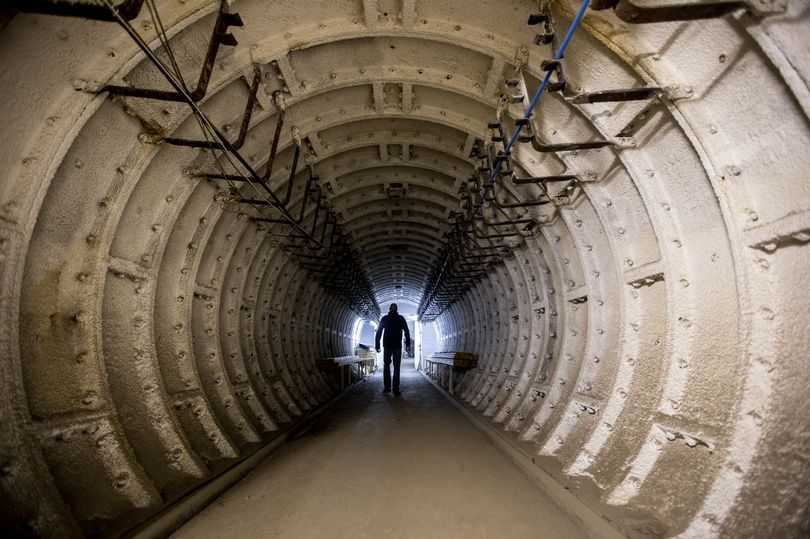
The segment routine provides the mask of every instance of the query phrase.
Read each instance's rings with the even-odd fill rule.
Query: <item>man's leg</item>
[[[400,369],[402,350],[400,349],[393,349],[392,352],[392,356],[394,368],[393,379],[393,389],[394,393],[399,393],[400,379]]]
[[[394,350],[387,348],[383,348],[384,367],[384,371],[383,375],[384,379],[384,391],[389,392],[391,389],[391,370],[390,368],[392,360],[392,355]],[[398,376],[398,370],[397,373]]]

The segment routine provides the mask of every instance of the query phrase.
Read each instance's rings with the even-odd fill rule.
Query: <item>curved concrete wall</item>
[[[465,375],[461,398],[537,458],[536,463],[628,535],[741,536],[798,535],[810,527],[807,329],[810,318],[810,194],[806,177],[810,169],[809,12],[803,2],[787,0],[783,12],[760,18],[740,10],[719,19],[635,25],[624,23],[611,11],[588,11],[566,55],[569,82],[580,92],[653,85],[666,89],[664,98],[635,102],[574,105],[557,94],[544,95],[535,117],[546,141],[565,142],[623,135],[621,147],[541,154],[521,144],[512,152],[517,171],[526,177],[569,172],[586,176],[567,204],[538,206],[510,212],[543,223],[510,246],[511,254],[437,318],[444,349],[478,352],[483,366]],[[89,92],[107,82],[165,89],[165,83],[116,24],[18,13],[0,31],[0,117],[5,118],[0,151],[0,266],[2,273],[0,481],[3,525],[22,535],[114,535],[153,515],[329,399],[337,390],[313,367],[315,357],[349,355],[355,314],[329,286],[320,285],[281,248],[283,227],[251,221],[267,209],[231,203],[224,182],[194,178],[193,171],[213,171],[210,152],[158,143],[143,132],[199,138],[197,124],[185,105]],[[418,302],[441,255],[463,184],[490,138],[487,123],[519,112],[502,101],[503,83],[521,62],[530,88],[536,89],[549,48],[532,44],[537,28],[525,25],[537,3],[399,0],[279,1],[238,0],[229,5],[246,23],[234,32],[240,45],[221,48],[202,110],[227,133],[237,131],[255,68],[263,73],[257,104],[242,154],[258,168],[264,165],[279,112],[273,94],[286,102],[286,121],[271,186],[283,191],[292,158],[292,125],[298,129],[326,200],[341,224],[381,305],[398,298]],[[188,0],[158,5],[175,55],[187,80],[197,76],[219,3]],[[578,3],[553,2],[559,28],[567,26]],[[503,183],[502,189],[523,200],[537,196],[537,186]],[[291,207],[300,208],[306,172],[302,157]],[[144,10],[134,26],[157,45],[153,24]]]

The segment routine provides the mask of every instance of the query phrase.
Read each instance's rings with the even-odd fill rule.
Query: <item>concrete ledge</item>
[[[565,488],[551,476],[535,464],[531,456],[512,444],[510,440],[503,436],[500,431],[473,413],[460,402],[450,395],[423,372],[418,371],[460,411],[521,469],[528,475],[551,497],[561,510],[579,525],[590,537],[601,539],[626,539],[627,536],[617,529],[601,515],[575,495]]]

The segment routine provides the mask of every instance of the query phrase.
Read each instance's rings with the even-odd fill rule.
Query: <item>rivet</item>
[[[670,398],[669,403],[672,409],[676,410],[679,409],[679,404],[675,401],[671,399]]]

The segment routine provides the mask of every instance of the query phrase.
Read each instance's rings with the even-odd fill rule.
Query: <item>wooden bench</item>
[[[361,360],[365,362],[369,373],[373,373],[376,368],[376,356],[374,350],[369,348],[365,348],[357,347],[354,351],[356,356]]]
[[[465,352],[439,352],[431,354],[425,361],[426,365],[426,374],[436,381],[442,387],[447,387],[448,392],[454,396],[455,371],[459,370],[465,370],[477,367],[478,361],[478,355],[473,353]]]
[[[368,359],[355,356],[340,356],[342,357],[324,358],[316,360],[316,366],[319,370],[326,371],[330,371],[339,370],[340,376],[340,388],[342,392],[346,387],[363,378],[373,370],[373,362],[370,366]]]

